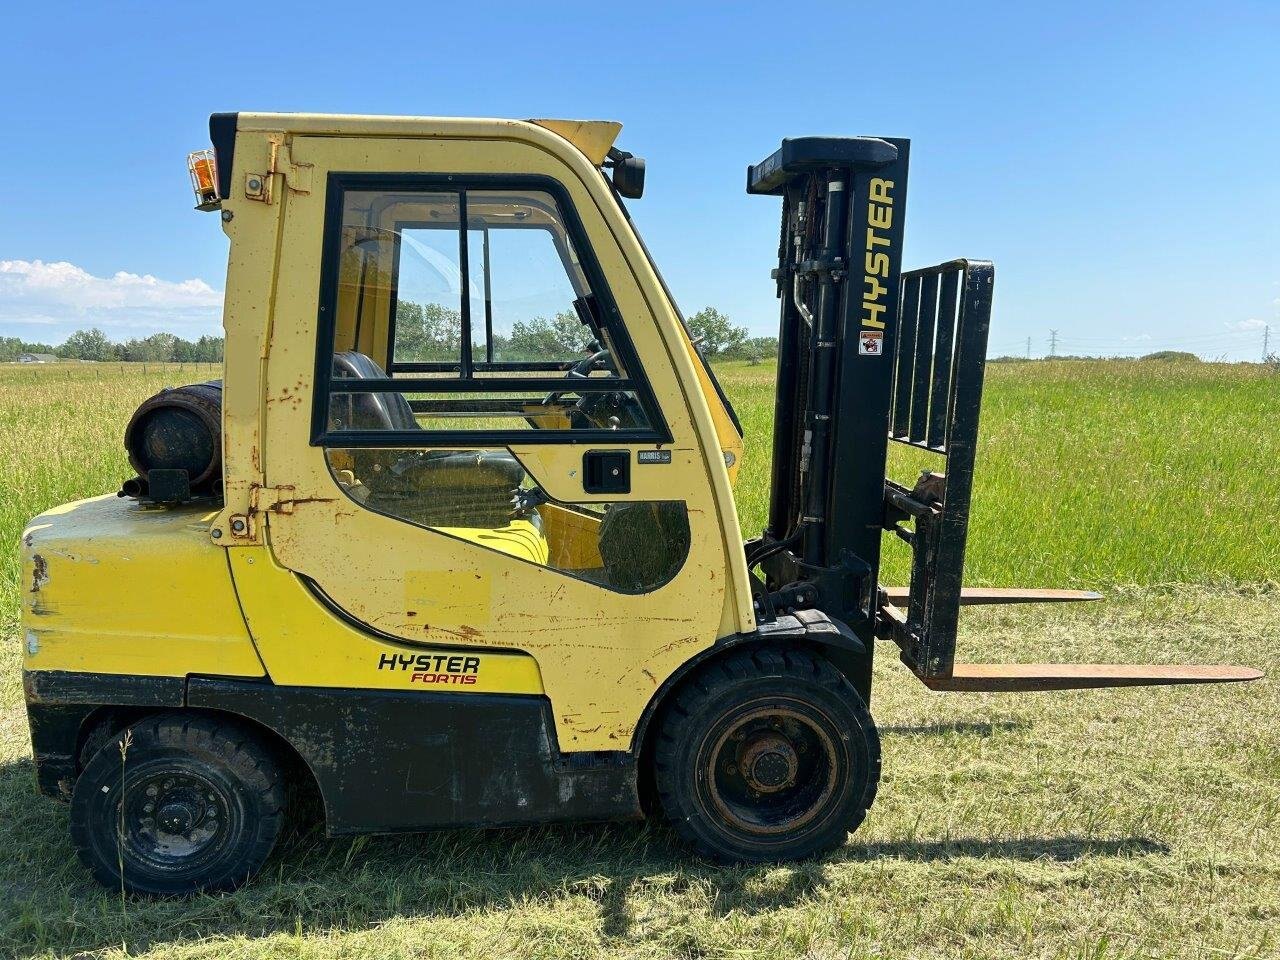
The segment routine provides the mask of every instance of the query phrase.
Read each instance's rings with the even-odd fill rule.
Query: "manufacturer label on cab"
[[[890,291],[885,281],[890,277],[892,240],[890,232],[893,226],[894,208],[894,181],[881,178],[872,178],[869,183],[866,236],[859,354],[876,356],[881,355]]]
[[[378,670],[406,671],[410,683],[433,684],[471,685],[477,684],[480,667],[480,657],[455,654],[407,654],[383,653],[379,655]]]

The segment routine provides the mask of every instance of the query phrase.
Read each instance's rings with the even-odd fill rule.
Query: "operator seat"
[[[419,428],[408,400],[401,393],[358,393],[338,394],[336,386],[330,404],[330,429],[363,430],[415,430]],[[356,351],[343,351],[334,354],[332,373],[332,379],[387,379],[387,374],[371,357]]]
[[[513,496],[526,479],[524,467],[506,450],[439,450],[363,449],[352,451],[355,472],[371,493],[365,504],[398,517],[431,526],[494,528],[504,526],[513,518]],[[333,384],[329,416],[329,430],[421,431],[409,402],[402,393],[360,393],[358,385]],[[387,375],[377,362],[361,352],[345,351],[334,354],[332,373],[333,380],[387,379]]]

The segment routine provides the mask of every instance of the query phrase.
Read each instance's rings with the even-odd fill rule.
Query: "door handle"
[[[585,492],[590,494],[631,493],[630,475],[630,452],[613,450],[601,451],[586,451],[583,456],[583,487]]]

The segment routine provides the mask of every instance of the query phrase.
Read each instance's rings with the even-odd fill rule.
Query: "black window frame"
[[[560,443],[587,444],[671,443],[673,438],[604,275],[589,243],[578,212],[565,186],[553,177],[534,174],[443,174],[334,172],[328,173],[320,278],[310,446],[364,448],[476,446],[517,446]],[[463,273],[462,336],[470,336],[468,287],[466,190],[537,190],[549,194],[557,204],[595,304],[596,319],[609,336],[625,378],[591,378],[474,376],[475,371],[458,370],[458,377],[395,377],[391,371],[386,379],[343,380],[335,392],[332,375],[341,256],[344,202],[347,191],[418,192],[457,193],[460,204],[460,269]],[[632,392],[649,422],[646,428],[559,428],[503,430],[397,430],[330,431],[328,411],[332,393],[423,393],[480,392],[509,393],[528,390],[540,392],[601,393]]]

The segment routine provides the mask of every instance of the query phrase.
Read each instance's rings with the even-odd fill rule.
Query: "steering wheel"
[[[588,379],[592,370],[599,369],[609,369],[613,367],[611,354],[608,348],[603,348],[575,363],[570,367],[566,374],[566,379]],[[564,394],[570,390],[550,392],[542,401],[543,406],[549,406],[560,401]]]

